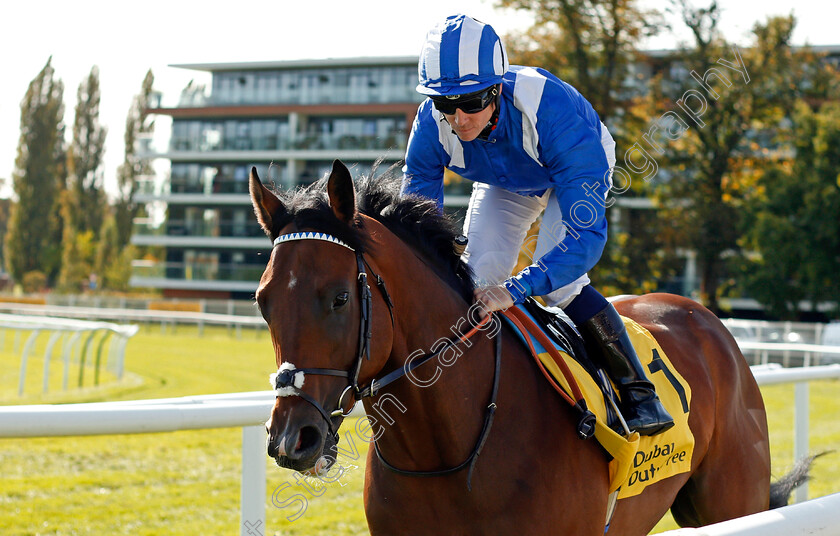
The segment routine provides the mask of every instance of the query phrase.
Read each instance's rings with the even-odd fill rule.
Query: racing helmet
[[[419,83],[416,88],[419,93],[429,96],[444,96],[474,93],[500,83],[509,66],[507,55],[501,40],[492,27],[463,14],[451,16],[431,29],[427,34],[420,56],[418,67]]]

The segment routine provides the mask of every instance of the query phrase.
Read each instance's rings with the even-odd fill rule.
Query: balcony
[[[193,204],[232,205],[245,206],[250,205],[247,180],[240,180],[217,178],[205,178],[200,180],[196,178],[174,178],[167,177],[161,180],[138,181],[138,189],[135,196],[136,202],[145,203],[160,201],[175,204]]]
[[[154,141],[154,132],[141,132],[136,135],[134,146],[134,151],[136,156],[141,159],[148,159],[156,157],[160,152],[156,147]]]
[[[129,284],[134,287],[227,291],[252,292],[256,290],[261,276],[265,268],[265,264],[223,264],[202,262],[182,263],[135,260],[132,264],[132,276]]]
[[[133,234],[147,236],[182,236],[205,237],[234,237],[265,238],[264,233],[254,218],[248,223],[230,221],[212,222],[197,220],[169,220],[160,225],[154,225],[142,220],[135,221]]]
[[[296,139],[273,137],[246,137],[230,139],[221,139],[210,142],[192,137],[188,138],[172,138],[170,145],[170,153],[199,152],[203,153],[225,151],[317,151],[330,150],[345,151],[349,150],[360,151],[374,151],[405,150],[407,142],[406,136],[402,131],[386,136],[363,135],[301,134]]]
[[[251,282],[255,288],[265,268],[265,264],[245,264],[237,263],[225,264],[201,262],[184,263],[135,260],[132,264],[132,276],[147,278],[159,278],[189,280],[218,281],[240,281]]]
[[[236,221],[209,222],[198,220],[171,220],[156,225],[139,218],[135,223],[131,243],[137,246],[158,246],[174,248],[200,248],[216,250],[270,250],[270,242],[254,219],[246,222]]]

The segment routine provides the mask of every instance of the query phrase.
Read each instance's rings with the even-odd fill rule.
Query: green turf
[[[0,440],[0,535],[223,535],[239,533],[239,488],[241,464],[241,429],[223,429],[140,435]],[[101,386],[61,391],[59,381],[47,396],[39,394],[43,362],[34,358],[27,377],[27,396],[17,398],[18,359],[9,336],[0,350],[0,404],[140,399],[267,389],[267,377],[274,367],[271,345],[265,332],[244,331],[239,339],[224,329],[208,329],[201,338],[194,327],[163,334],[157,326],[143,329],[128,343],[126,365],[128,373],[121,383],[109,375]],[[267,529],[262,534],[290,536],[343,536],[367,534],[362,503],[362,487],[367,446],[355,433],[351,420],[342,432],[349,432],[359,453],[338,458],[345,471],[339,480],[324,487],[298,483],[291,472],[277,468],[267,459]],[[811,451],[816,452],[840,448],[840,401],[837,382],[816,382],[811,389]],[[781,475],[792,465],[793,386],[776,386],[763,389],[770,415],[771,443],[775,476]],[[840,491],[840,452],[816,460],[810,487],[811,498]],[[676,527],[667,517],[656,529],[656,533]],[[61,377],[61,366],[51,369],[51,376]],[[348,447],[346,436],[341,445]]]

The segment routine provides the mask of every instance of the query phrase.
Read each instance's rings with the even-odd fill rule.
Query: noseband
[[[351,250],[355,254],[358,273],[357,279],[360,299],[360,322],[358,348],[354,364],[350,370],[319,368],[295,368],[287,363],[281,366],[277,373],[271,375],[270,381],[278,397],[291,396],[299,396],[317,409],[327,423],[331,434],[337,439],[338,435],[333,419],[347,417],[352,408],[345,413],[344,406],[347,395],[352,393],[354,402],[375,394],[374,381],[368,389],[361,389],[358,382],[363,361],[370,359],[372,295],[365,266],[371,267],[364,259],[363,254],[342,241],[328,234],[316,232],[299,232],[279,236],[274,240],[273,248],[285,242],[308,240],[318,240],[335,244]],[[335,409],[327,413],[321,404],[301,389],[306,374],[331,376],[346,378],[349,382],[340,395]],[[393,329],[394,324],[393,303],[382,278],[370,270],[388,308]]]

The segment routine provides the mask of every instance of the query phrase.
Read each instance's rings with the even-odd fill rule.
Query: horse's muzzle
[[[325,425],[320,423],[304,425],[296,428],[288,428],[281,432],[273,433],[269,428],[269,434],[267,440],[267,454],[274,459],[279,467],[290,469],[301,472],[312,472],[319,475],[326,474],[335,461],[337,439],[327,430]]]

